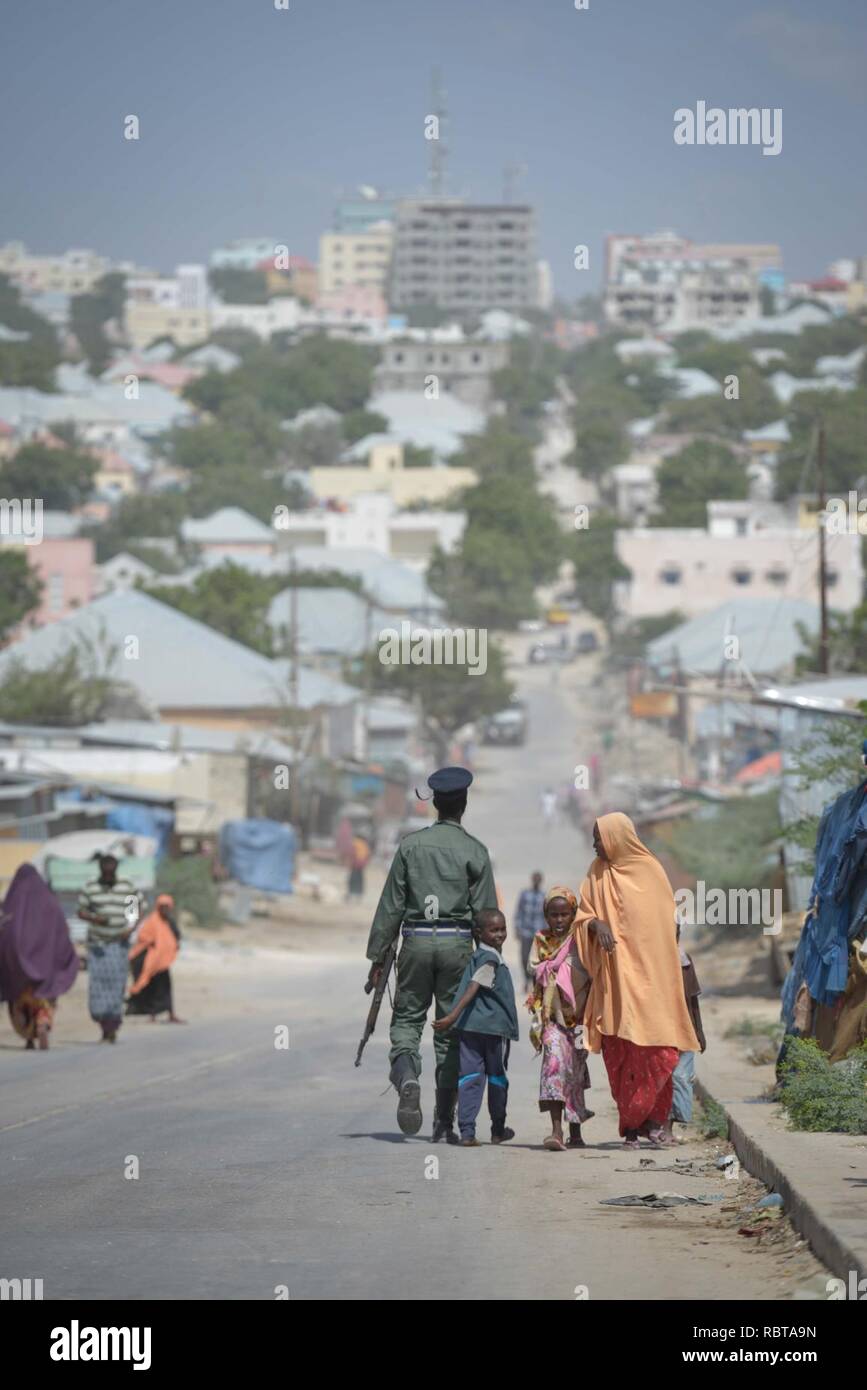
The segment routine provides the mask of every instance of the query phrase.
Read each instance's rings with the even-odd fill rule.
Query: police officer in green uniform
[[[435,823],[406,836],[398,847],[373,920],[367,950],[375,983],[377,968],[399,931],[403,939],[397,962],[397,990],[391,1025],[390,1078],[399,1095],[397,1118],[402,1133],[416,1134],[423,1123],[420,1105],[421,1038],[430,1004],[435,999],[438,1019],[449,1012],[466,963],[473,950],[471,927],[473,916],[482,909],[498,907],[488,849],[461,826],[473,773],[462,767],[446,767],[432,774],[428,780],[438,817]],[[458,1036],[436,1033],[434,1043],[436,1062],[436,1105],[432,1141],[459,1142],[454,1128],[458,1075]]]

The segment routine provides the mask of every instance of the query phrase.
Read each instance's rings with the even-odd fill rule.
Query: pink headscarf
[[[535,970],[535,978],[543,992],[552,977],[574,1009],[575,1003],[571,965],[569,957],[573,941],[573,934],[571,930],[567,930],[563,944],[555,955],[539,962]],[[561,886],[554,886],[548,891],[544,900],[545,909],[555,898],[563,898],[571,908],[574,917],[577,907],[577,896],[568,888]]]

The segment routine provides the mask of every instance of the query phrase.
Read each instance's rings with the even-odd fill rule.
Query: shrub
[[[832,1064],[815,1040],[788,1036],[780,1070],[779,1099],[788,1114],[792,1127],[799,1130],[867,1134],[867,1043],[855,1051],[845,1061]]]
[[[707,1139],[715,1138],[728,1139],[728,1118],[723,1108],[708,1095],[701,1101],[698,1124],[702,1136]]]
[[[187,855],[177,859],[166,859],[158,866],[156,891],[172,894],[176,909],[189,911],[196,919],[199,926],[208,928],[217,927],[220,921],[217,890],[212,879],[209,859],[202,855]]]

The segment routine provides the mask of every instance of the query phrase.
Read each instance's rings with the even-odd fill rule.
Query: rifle
[[[367,995],[373,990],[373,997],[368,1014],[363,1035],[360,1041],[354,1065],[358,1068],[361,1064],[362,1053],[367,1042],[374,1031],[383,998],[397,953],[397,940],[389,946],[382,963],[378,983],[374,986],[372,975],[375,965],[371,967],[371,972],[364,986],[364,990]]]

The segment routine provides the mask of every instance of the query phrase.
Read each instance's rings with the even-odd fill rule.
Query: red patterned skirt
[[[602,1052],[611,1090],[619,1111],[621,1137],[628,1131],[639,1131],[646,1127],[656,1128],[666,1123],[672,1106],[672,1074],[678,1062],[678,1048],[663,1046],[641,1046],[617,1037],[602,1036]]]

